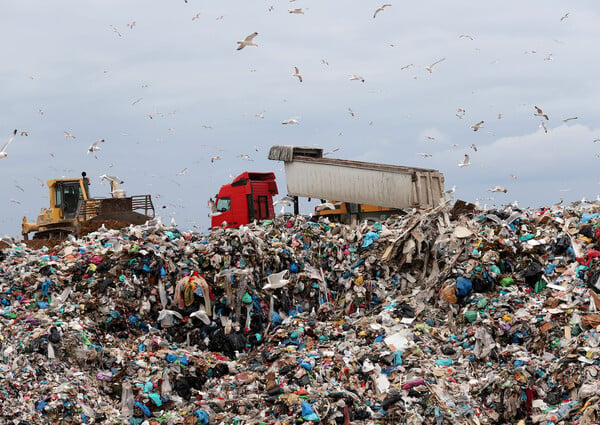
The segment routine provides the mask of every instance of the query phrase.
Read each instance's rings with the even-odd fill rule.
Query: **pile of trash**
[[[119,230],[99,229],[79,239],[72,237],[58,246],[34,250],[18,242],[0,250],[0,424],[72,423],[77,424],[382,424],[386,423],[485,424],[519,423],[588,425],[600,422],[600,330],[600,211],[591,204],[529,209],[505,208],[485,211],[460,202],[351,226],[290,215],[236,229],[215,229],[209,234],[182,232],[157,220]]]

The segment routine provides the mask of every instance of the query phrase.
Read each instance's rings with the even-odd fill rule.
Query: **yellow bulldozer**
[[[34,233],[33,239],[64,239],[70,234],[78,236],[94,231],[104,224],[109,228],[121,228],[132,224],[136,225],[143,224],[154,217],[155,211],[150,195],[126,196],[125,192],[116,186],[123,182],[113,176],[102,176],[111,186],[111,197],[103,198],[91,198],[89,188],[90,182],[84,171],[80,178],[66,178],[47,180],[49,191],[49,208],[43,208],[40,212],[35,223],[28,222],[25,216],[22,222],[22,233],[24,241],[29,239],[29,233]]]

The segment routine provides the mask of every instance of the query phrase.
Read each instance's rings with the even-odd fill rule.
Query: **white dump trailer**
[[[268,159],[284,161],[288,195],[338,201],[351,204],[385,207],[391,209],[401,209],[414,208],[423,209],[437,206],[445,201],[444,176],[438,170],[339,159],[324,157],[322,148],[305,147],[285,145],[277,145],[270,148]],[[347,210],[361,211],[355,206]]]

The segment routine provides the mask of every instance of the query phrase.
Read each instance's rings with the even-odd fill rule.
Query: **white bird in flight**
[[[365,79],[361,76],[354,74],[352,75],[351,75],[349,79],[354,81],[358,81],[365,82]]]
[[[534,113],[534,116],[539,116],[545,118],[547,120],[549,119],[548,115],[543,112],[542,109],[536,106],[534,106],[536,110],[536,113]]]
[[[215,157],[211,157],[211,163],[213,163],[217,160],[221,160],[222,158],[219,156],[213,156]]]
[[[331,154],[336,152],[339,151],[340,148],[338,147],[335,148],[329,151],[323,153],[323,156],[331,155]]]
[[[325,203],[321,203],[315,206],[315,211],[317,212],[329,209],[330,210],[335,210],[336,208],[336,207],[333,203],[329,202],[323,202]]]
[[[488,189],[488,191],[493,192],[500,192],[507,193],[507,189],[501,186],[499,186],[497,185],[492,188]]]
[[[443,58],[436,61],[430,65],[424,67],[424,69],[431,73],[433,72],[433,67],[446,59],[447,58]]]
[[[301,8],[296,8],[294,9],[290,9],[288,12],[291,14],[304,14],[304,10]]]
[[[291,124],[299,124],[299,120],[295,118],[290,118],[283,121],[282,120],[282,124],[286,125]]]
[[[183,168],[182,170],[176,173],[176,175],[186,175],[188,171],[188,169],[187,168]]]
[[[237,42],[238,45],[237,50],[240,50],[247,46],[259,46],[253,42],[253,40],[258,34],[258,32],[254,32],[246,37],[244,40],[238,41]]]
[[[118,177],[113,175],[108,175],[104,174],[100,176],[101,181],[102,180],[105,180],[111,183],[122,184],[125,182]]]
[[[378,13],[383,11],[386,8],[384,7],[388,7],[393,6],[390,4],[385,4],[375,10],[373,17],[374,18],[376,17]]]
[[[471,165],[470,158],[468,154],[465,154],[464,157],[463,161],[458,164],[459,167],[464,167],[469,166]]]
[[[70,138],[75,139],[76,137],[71,133],[67,131],[64,131],[65,138]]]
[[[5,143],[0,150],[0,159],[3,158],[7,157],[9,155],[6,153],[6,149],[8,146],[14,139],[17,133],[17,129],[15,129],[11,135]]]
[[[113,32],[117,34],[120,37],[122,37],[121,33],[118,30],[118,29],[111,25],[110,26]]]
[[[483,126],[484,122],[483,120],[475,124],[470,126],[473,130],[473,131],[477,131]]]
[[[294,73],[291,75],[298,78],[299,82],[302,82],[303,80],[299,70],[297,66],[294,66]]]
[[[97,151],[101,150],[101,147],[97,145],[100,143],[104,143],[106,141],[103,139],[101,139],[94,142],[88,147],[87,151],[88,155],[89,153],[93,153]]]
[[[279,199],[273,202],[273,205],[277,205],[292,206],[294,201],[294,198],[286,195]]]
[[[416,154],[422,157],[427,158],[432,157],[432,154],[424,153],[418,153]]]

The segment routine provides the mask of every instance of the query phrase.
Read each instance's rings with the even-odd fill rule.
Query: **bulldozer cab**
[[[53,186],[54,198],[54,207],[61,210],[63,219],[74,219],[76,216],[80,202],[87,199],[89,195],[89,179],[85,178],[74,180],[56,180]]]

